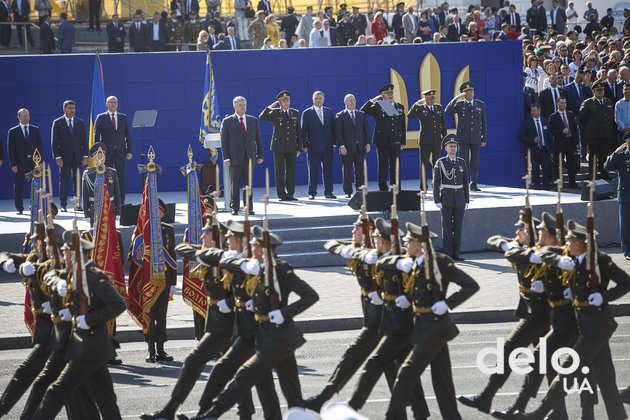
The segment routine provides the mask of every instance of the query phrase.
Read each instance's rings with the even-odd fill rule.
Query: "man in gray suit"
[[[487,131],[485,105],[482,101],[474,98],[474,86],[472,82],[468,81],[462,84],[459,89],[461,93],[451,100],[445,109],[445,112],[451,114],[457,114],[458,118],[456,133],[459,141],[459,145],[460,155],[465,161],[470,173],[470,190],[475,191],[480,191],[477,184],[480,148],[486,146],[487,140]]]
[[[343,188],[346,198],[350,198],[353,192],[352,185],[352,173],[354,165],[355,177],[355,184],[357,192],[365,182],[363,168],[363,164],[365,153],[369,153],[371,145],[371,135],[370,128],[365,115],[362,111],[356,109],[356,100],[353,94],[347,94],[344,99],[345,109],[337,113],[335,123],[335,135],[342,162]]]
[[[403,15],[402,21],[403,21],[404,32],[406,39],[411,44],[417,35],[418,25],[418,20],[414,14],[414,10],[412,5],[407,6],[407,13]]]
[[[229,176],[231,180],[230,205],[232,215],[238,215],[240,204],[240,185],[242,180],[244,187],[249,185],[249,161],[255,159],[258,164],[263,163],[263,153],[261,137],[258,121],[255,117],[245,114],[247,107],[246,99],[240,95],[233,99],[234,114],[223,119],[220,132],[222,152],[225,166],[229,168]],[[253,214],[252,206],[250,202],[250,214]]]
[[[552,8],[550,11],[550,16],[551,20],[552,28],[557,30],[561,34],[565,33],[567,19],[565,10],[561,6],[560,8],[557,0],[552,0]]]

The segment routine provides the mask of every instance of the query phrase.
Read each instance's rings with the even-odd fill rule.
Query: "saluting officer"
[[[95,163],[95,167],[89,167],[83,172],[82,181],[82,189],[84,216],[90,219],[90,224],[92,227],[95,219],[94,210],[94,198],[95,182],[97,173],[103,172],[105,181],[110,198],[112,202],[114,214],[120,217],[121,205],[121,199],[118,178],[116,169],[105,166],[107,148],[105,144],[101,142],[96,142],[90,149],[90,155],[93,159]]]
[[[381,94],[367,101],[361,108],[364,113],[375,118],[375,125],[373,137],[373,143],[377,146],[378,168],[378,182],[380,191],[388,191],[387,177],[389,172],[389,177],[390,185],[399,184],[398,180],[396,180],[396,159],[400,156],[400,152],[404,147],[406,143],[406,124],[404,112],[404,107],[399,103],[395,102],[393,93],[394,85],[389,83],[378,89]],[[390,112],[387,112],[383,105],[387,106]]]
[[[407,115],[408,119],[415,118],[419,118],[420,122],[420,134],[418,142],[420,150],[420,162],[424,169],[425,179],[428,179],[427,173],[430,167],[433,167],[440,156],[442,147],[442,140],[447,134],[447,130],[442,105],[435,103],[436,90],[427,90],[422,93],[424,97],[418,101],[412,106]]]
[[[620,236],[621,247],[626,260],[630,260],[630,131],[623,135],[624,143],[620,146],[609,156],[604,165],[605,171],[616,170],[618,177],[618,181],[617,196],[619,204]]]
[[[441,210],[442,224],[443,252],[459,262],[464,259],[460,256],[461,238],[464,214],[468,206],[469,200],[468,168],[464,158],[457,157],[458,145],[457,135],[449,134],[444,138],[443,146],[448,155],[438,159],[435,165],[433,173],[433,192],[435,205]]]
[[[451,114],[457,114],[458,118],[457,125],[457,132],[458,139],[461,149],[460,154],[465,160],[470,172],[470,178],[471,182],[470,189],[473,191],[480,191],[477,184],[479,165],[480,148],[486,146],[487,142],[487,134],[485,105],[483,101],[474,98],[474,86],[472,82],[468,81],[463,83],[459,89],[461,93],[452,99],[446,107],[445,112]]]
[[[277,196],[280,201],[298,201],[294,196],[295,190],[295,179],[296,159],[300,155],[302,148],[302,136],[300,124],[300,116],[299,111],[290,107],[290,92],[283,90],[277,96],[277,101],[265,108],[258,117],[262,120],[272,122],[273,126],[273,131],[270,150],[274,153],[274,172],[277,192]]]

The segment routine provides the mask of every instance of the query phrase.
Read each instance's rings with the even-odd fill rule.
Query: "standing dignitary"
[[[266,26],[264,20],[265,16],[265,12],[259,9],[256,14],[256,18],[249,24],[248,29],[249,34],[252,40],[252,49],[259,49],[263,46],[264,40],[266,37]]]
[[[615,104],[615,112],[614,116],[618,132],[617,134],[619,139],[621,139],[621,144],[625,143],[623,139],[626,133],[630,132],[630,85],[624,83],[622,91],[623,91],[623,95],[621,99]]]
[[[166,26],[159,12],[154,13],[152,21],[148,24],[148,33],[150,41],[150,51],[154,52],[159,51],[165,51],[165,44],[167,41],[167,35]]]
[[[34,166],[32,159],[36,149],[43,158],[43,146],[38,126],[30,125],[30,115],[28,109],[20,108],[17,113],[19,124],[8,131],[8,151],[10,164],[14,179],[14,203],[18,214],[22,214],[24,210],[22,196],[25,178],[25,174],[31,171]]]
[[[541,114],[545,119],[549,119],[549,116],[556,111],[558,97],[567,97],[567,91],[561,86],[562,80],[562,75],[553,74],[549,76],[550,86],[539,93],[538,103],[541,105]]]
[[[436,90],[427,90],[422,93],[424,97],[415,103],[408,112],[407,119],[419,118],[420,124],[420,134],[418,142],[420,150],[420,164],[424,171],[425,179],[429,179],[427,175],[429,168],[433,167],[439,158],[442,147],[442,140],[447,136],[447,130],[445,121],[443,107],[439,104],[435,104],[435,100]]]
[[[43,22],[40,26],[40,50],[42,54],[52,54],[55,52],[56,44],[54,34],[51,28],[50,23],[51,17],[48,15],[42,17]]]
[[[396,161],[400,154],[406,143],[406,123],[402,104],[395,102],[393,93],[394,85],[389,83],[379,89],[380,95],[369,100],[363,105],[361,109],[365,114],[370,115],[375,118],[375,125],[373,137],[373,141],[377,148],[378,164],[378,182],[380,191],[389,191],[387,181],[389,171],[389,177],[390,185],[398,184],[396,177]]]
[[[324,186],[324,190],[325,198],[333,199],[337,197],[333,193],[333,151],[336,146],[334,129],[335,121],[335,117],[333,111],[329,108],[323,106],[324,102],[324,94],[320,91],[315,91],[312,96],[313,106],[308,108],[302,113],[301,120],[301,124],[303,147],[303,151],[307,153],[308,181],[308,199],[313,200],[317,194],[317,190],[320,168],[321,166]]]
[[[485,107],[484,102],[478,99],[474,99],[474,84],[469,81],[463,83],[459,89],[461,93],[451,100],[444,111],[450,114],[457,114],[458,118],[457,127],[457,135],[460,148],[460,156],[463,157],[469,170],[471,184],[469,188],[473,191],[480,191],[477,184],[479,165],[480,148],[486,146],[487,142],[487,131]]]
[[[66,100],[63,104],[64,115],[54,120],[51,132],[51,143],[53,155],[59,168],[60,186],[59,192],[60,206],[62,211],[66,212],[69,181],[72,180],[73,190],[76,188],[75,182],[77,178],[77,171],[81,171],[81,166],[87,165],[88,161],[88,141],[83,121],[75,116],[76,110],[76,103],[72,100]]]
[[[189,15],[190,19],[184,24],[183,31],[185,42],[189,44],[195,44],[193,45],[189,45],[189,50],[197,50],[196,42],[200,31],[203,30],[203,23],[197,19],[197,15],[195,11],[191,11]]]
[[[361,35],[365,35],[366,30],[367,26],[367,20],[364,14],[359,13],[359,6],[353,5],[352,8],[352,14],[350,20],[352,26],[353,32],[353,39],[358,39]]]
[[[345,109],[336,115],[335,126],[335,136],[341,157],[342,162],[343,188],[346,198],[350,198],[353,192],[352,185],[352,174],[354,169],[356,192],[365,182],[363,168],[363,163],[365,158],[365,154],[370,152],[371,139],[371,135],[366,116],[362,111],[356,109],[356,100],[353,94],[347,94],[344,99]]]
[[[127,116],[117,111],[118,105],[118,99],[114,96],[109,96],[106,101],[107,111],[97,116],[94,128],[94,142],[100,142],[104,143],[108,152],[105,164],[108,167],[113,167],[117,170],[120,190],[121,204],[125,204],[125,172],[126,160],[132,159],[132,150],[130,132]]]
[[[141,14],[137,12],[133,15],[133,20],[129,26],[129,46],[131,51],[136,52],[145,52],[149,51],[149,47],[150,43],[148,30],[147,25],[141,18]]]
[[[614,105],[610,99],[604,97],[604,87],[605,83],[602,81],[598,81],[593,84],[593,92],[594,96],[585,100],[582,105],[579,112],[579,122],[584,129],[583,133],[589,150],[589,173],[592,177],[592,170],[599,170],[602,178],[609,181],[610,177],[603,167],[603,164],[606,159],[610,147],[616,139],[616,134],[614,124]],[[593,168],[593,159],[597,157],[597,168]]]
[[[107,24],[106,28],[106,32],[108,37],[108,53],[120,53],[124,52],[124,41],[126,34],[124,26],[120,23],[119,23],[117,14],[113,14],[111,22]]]
[[[605,171],[616,171],[618,176],[618,183],[617,196],[619,203],[619,212],[620,240],[623,253],[626,260],[630,260],[630,131],[623,136],[624,143],[620,146],[609,156],[604,165]]]
[[[557,111],[550,116],[549,121],[549,126],[553,139],[553,157],[554,178],[558,179],[562,179],[562,175],[559,171],[558,163],[560,152],[566,161],[569,181],[569,188],[573,188],[577,189],[576,178],[577,167],[575,157],[577,151],[578,141],[578,131],[574,113],[567,109],[567,100],[563,97],[557,98]]]
[[[60,14],[60,23],[58,28],[57,45],[58,51],[63,54],[68,54],[72,53],[72,49],[75,45],[75,30],[74,23],[70,22],[67,18],[67,14],[64,12]]]
[[[277,196],[280,201],[298,201],[294,196],[295,188],[295,179],[296,159],[300,155],[302,148],[302,133],[300,125],[300,117],[299,113],[296,109],[290,108],[290,93],[285,90],[276,95],[277,101],[265,108],[261,113],[259,117],[261,120],[273,122],[273,131],[270,150],[274,153],[274,172],[277,192]]]
[[[407,8],[407,13],[404,14],[402,18],[402,22],[404,30],[404,34],[408,42],[411,44],[417,35],[418,27],[418,19],[414,14],[413,5],[409,5]],[[400,41],[400,39],[397,40]]]
[[[30,21],[29,14],[30,16],[31,7],[28,0],[13,0],[11,4],[11,10],[14,16],[14,22],[19,23],[27,23]],[[23,25],[21,24],[16,24],[16,29],[18,37],[18,40],[20,47],[24,47],[24,31],[26,30],[27,41],[30,47],[34,47],[34,43],[31,31],[30,24]]]
[[[435,204],[441,210],[442,224],[443,252],[458,261],[464,260],[460,255],[461,237],[464,213],[468,206],[469,200],[468,169],[463,158],[457,156],[458,146],[457,135],[451,134],[444,137],[444,148],[448,155],[438,159],[434,167],[433,180],[433,191]]]
[[[564,34],[566,29],[566,24],[567,18],[565,10],[561,7],[559,7],[558,0],[552,0],[552,8],[550,11],[550,20],[552,28],[559,32],[560,34]]]
[[[0,45],[7,47],[10,45],[11,35],[11,26],[3,23],[0,27]],[[9,5],[8,0],[0,0],[0,22],[5,23],[10,22],[11,10]]]
[[[229,168],[229,176],[231,181],[230,202],[231,215],[237,215],[240,207],[240,191],[241,179],[244,187],[249,186],[249,162],[255,159],[258,164],[263,163],[263,151],[260,130],[257,119],[253,116],[245,114],[247,109],[247,103],[245,97],[238,96],[233,99],[233,105],[235,113],[223,119],[220,132],[222,153],[225,165]],[[253,207],[250,201],[250,214],[253,214]],[[244,193],[243,201],[247,201]]]
[[[553,156],[553,142],[549,128],[548,120],[540,116],[541,109],[538,104],[531,105],[531,115],[522,122],[519,132],[519,140],[526,146],[524,147],[531,152],[532,182],[535,189],[549,189],[551,178],[551,163]],[[541,168],[542,170],[542,185],[540,178]]]
[[[107,187],[108,193],[112,202],[114,215],[120,216],[121,210],[119,183],[117,172],[114,168],[106,166],[107,147],[104,143],[98,142],[91,147],[89,152],[95,163],[95,167],[86,168],[82,176],[82,195],[84,216],[90,220],[90,226],[93,226],[95,219],[94,211],[95,191],[95,187],[94,183],[96,179],[97,171],[104,169],[104,181]],[[104,166],[102,169],[100,165]]]
[[[178,18],[177,11],[173,11],[171,14],[171,18],[166,22],[167,42],[170,44],[176,44],[165,46],[168,51],[181,51],[181,46],[184,41],[183,30],[183,26],[181,22]]]

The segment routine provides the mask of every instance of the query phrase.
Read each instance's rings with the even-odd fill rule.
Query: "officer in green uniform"
[[[181,45],[184,41],[183,28],[182,24],[178,18],[177,11],[171,11],[171,19],[166,22],[167,42],[170,44],[178,44],[176,45],[169,45],[166,47],[167,51],[177,51],[181,50]]]
[[[437,90],[427,90],[422,92],[423,98],[416,102],[407,113],[407,119],[418,118],[420,123],[420,133],[418,141],[420,152],[420,162],[424,169],[424,179],[428,179],[427,175],[429,168],[433,167],[440,156],[443,147],[442,140],[447,134],[447,130],[442,105],[435,103]]]
[[[277,195],[280,201],[294,201],[298,199],[294,197],[295,189],[295,179],[296,159],[300,155],[302,148],[302,136],[300,124],[300,116],[299,111],[290,107],[290,93],[285,90],[276,95],[277,101],[265,108],[258,117],[262,120],[271,122],[273,126],[273,131],[270,150],[274,153],[274,172],[276,185]]]
[[[98,170],[104,170],[104,177],[110,199],[112,202],[113,211],[116,216],[120,216],[121,209],[120,192],[118,179],[116,170],[114,168],[104,167],[105,163],[107,148],[105,144],[101,142],[97,142],[91,147],[89,152],[95,163],[95,167],[89,167],[83,172],[82,179],[82,189],[84,214],[85,218],[89,218],[92,227],[95,219],[94,214],[94,184]]]

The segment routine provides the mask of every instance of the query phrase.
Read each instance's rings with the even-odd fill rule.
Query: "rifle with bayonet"
[[[215,190],[211,194],[214,203],[212,213],[212,240],[214,248],[221,249],[220,231],[219,227],[218,214],[218,200],[220,195],[219,186],[219,166],[215,165],[216,170],[215,175],[216,183]],[[220,279],[220,272],[217,264],[212,267],[215,279]],[[225,291],[223,287],[219,287],[219,299],[224,299]]]
[[[252,184],[253,180],[253,160],[249,159],[248,185],[244,187],[246,200],[245,207],[244,228],[244,232],[243,236],[244,240],[244,254],[245,258],[252,258],[252,251],[250,242],[251,236],[251,226],[249,218],[251,202],[252,202],[252,196],[253,188]]]
[[[46,181],[42,180],[42,184],[40,189],[38,191],[39,199],[39,203],[38,220],[35,226],[36,235],[40,243],[40,246],[42,258],[42,262],[48,260],[47,252],[45,244],[46,234],[45,219],[44,210],[44,206],[46,194],[45,187],[45,182]],[[42,161],[42,172],[45,180],[46,166]]]
[[[558,245],[565,245],[565,241],[564,222],[563,212],[561,202],[561,193],[563,186],[563,164],[562,153],[559,153],[559,177],[555,182],[557,185],[557,193],[556,216],[556,234]]]
[[[77,304],[79,315],[86,315],[89,311],[89,301],[85,291],[84,285],[87,279],[83,257],[83,251],[81,245],[80,233],[78,227],[78,216],[77,212],[79,207],[80,199],[80,179],[77,171],[77,187],[75,188],[76,194],[73,200],[74,206],[73,232],[72,235],[72,249],[73,257],[72,261],[73,265],[72,270],[72,285],[76,288]],[[68,282],[68,297],[70,294],[71,283]]]
[[[52,261],[52,268],[57,269],[62,269],[62,259],[58,244],[57,235],[54,226],[51,208],[51,204],[53,199],[52,194],[52,184],[51,171],[49,167],[47,177],[48,182],[47,207],[47,215],[48,215],[46,236],[48,240],[48,245],[51,247],[52,253],[51,257]]]
[[[264,271],[264,287],[270,297],[270,307],[272,311],[280,308],[280,297],[275,287],[274,271],[275,263],[273,256],[273,251],[271,247],[268,223],[269,182],[269,173],[267,168],[266,170],[266,190],[264,198],[263,238],[263,249]]]
[[[524,212],[524,216],[528,240],[527,246],[534,247],[537,241],[536,235],[536,231],[533,223],[532,208],[530,202],[529,192],[532,179],[531,151],[528,148],[527,157],[527,175],[524,177],[526,185],[525,207]]]
[[[362,205],[360,211],[361,215],[362,231],[362,246],[366,249],[372,249],[370,222],[369,224],[369,218],[367,212],[368,176],[367,163],[365,158],[363,162],[364,180],[364,184],[360,187],[362,194]],[[371,291],[377,291],[379,287],[376,280],[375,276],[371,274]]]
[[[391,231],[392,253],[395,255],[400,255],[402,251],[401,248],[399,234],[398,216],[397,211],[397,197],[399,190],[399,186],[397,183],[391,186],[392,190],[391,222]],[[399,160],[397,157],[396,164],[396,178],[398,181],[399,175]]]
[[[595,239],[594,219],[593,198],[595,190],[597,169],[597,157],[593,155],[592,172],[593,175],[592,180],[589,184],[589,203],[587,207],[587,219],[586,224],[587,238],[586,243],[587,249],[586,262],[587,270],[590,271],[591,277],[591,293],[597,292],[600,278],[599,277],[599,268],[597,262],[597,245]]]
[[[435,274],[435,267],[436,261],[427,221],[426,212],[426,196],[427,192],[426,177],[426,173],[423,164],[421,168],[422,184],[422,191],[419,193],[420,197],[420,208],[422,236],[422,243],[424,255],[424,270],[425,278],[431,286],[434,302],[442,300],[441,291],[441,285],[438,281]]]

